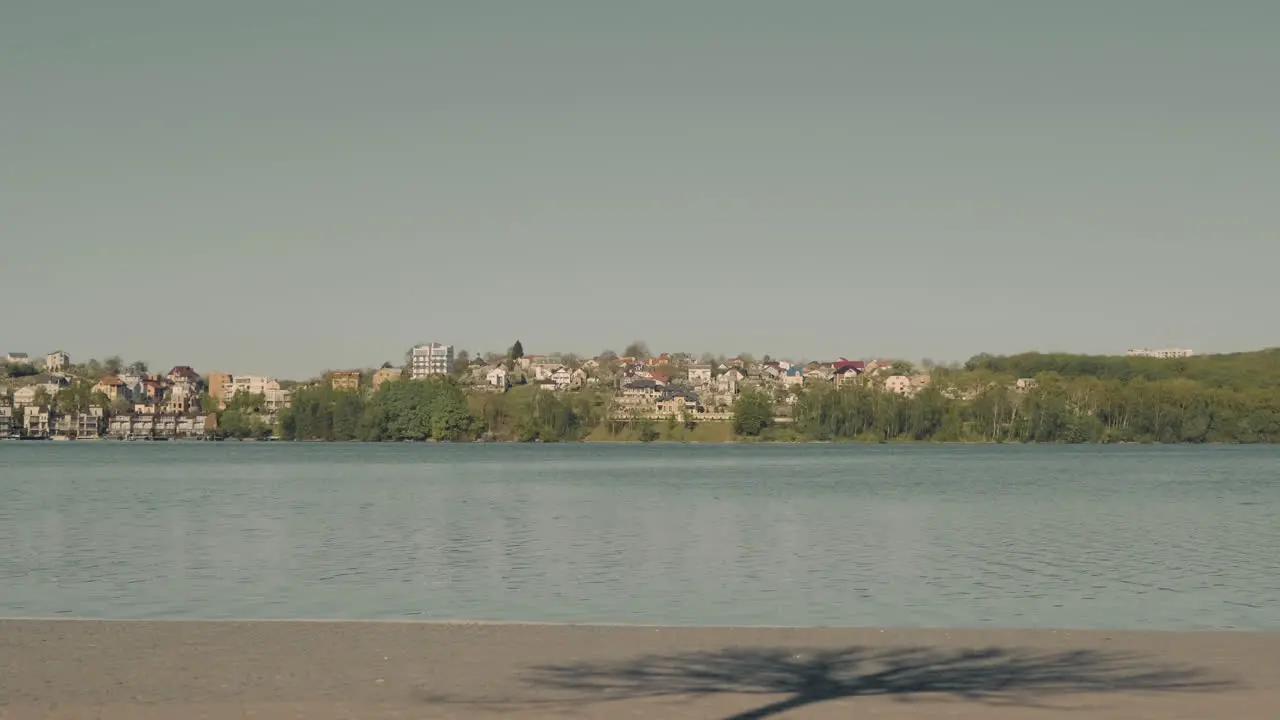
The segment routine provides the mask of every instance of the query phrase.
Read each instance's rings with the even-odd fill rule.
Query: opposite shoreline
[[[60,619],[0,619],[0,718],[97,718],[108,720],[200,717],[212,720],[249,717],[362,718],[643,718],[745,720],[767,718],[1026,718],[1273,718],[1280,703],[1280,632],[704,627],[678,627],[469,621],[195,620],[104,620]]]

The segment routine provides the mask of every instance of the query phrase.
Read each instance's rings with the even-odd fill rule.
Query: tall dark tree
[[[508,358],[512,360],[518,360],[524,357],[524,350],[520,340],[516,340],[509,350]]]

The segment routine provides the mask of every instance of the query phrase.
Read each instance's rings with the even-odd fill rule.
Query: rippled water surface
[[[412,618],[732,625],[1054,626],[1059,627],[1280,629],[1280,449],[1236,447],[695,446],[587,445],[560,446],[26,443],[6,442],[0,453],[0,615],[135,618]]]

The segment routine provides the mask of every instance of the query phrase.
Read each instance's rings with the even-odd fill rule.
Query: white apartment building
[[[221,399],[224,403],[228,402],[238,393],[247,393],[253,395],[263,395],[266,411],[277,411],[288,406],[291,393],[287,390],[282,390],[277,380],[261,376],[234,375],[224,386]]]
[[[1191,357],[1193,353],[1192,349],[1178,348],[1167,348],[1157,349],[1141,348],[1139,349],[1131,349],[1127,351],[1126,355],[1132,357],[1146,357],[1167,359],[1172,358],[1180,358]]]
[[[414,346],[410,352],[410,378],[415,380],[424,378],[434,375],[441,375],[451,373],[454,357],[454,346],[435,343]]]

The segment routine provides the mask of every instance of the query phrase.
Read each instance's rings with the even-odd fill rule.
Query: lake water
[[[783,625],[1280,629],[1280,447],[1214,447],[507,445],[355,445],[216,443],[4,443],[0,452],[0,615],[126,618],[244,618],[463,619],[701,625]]]

